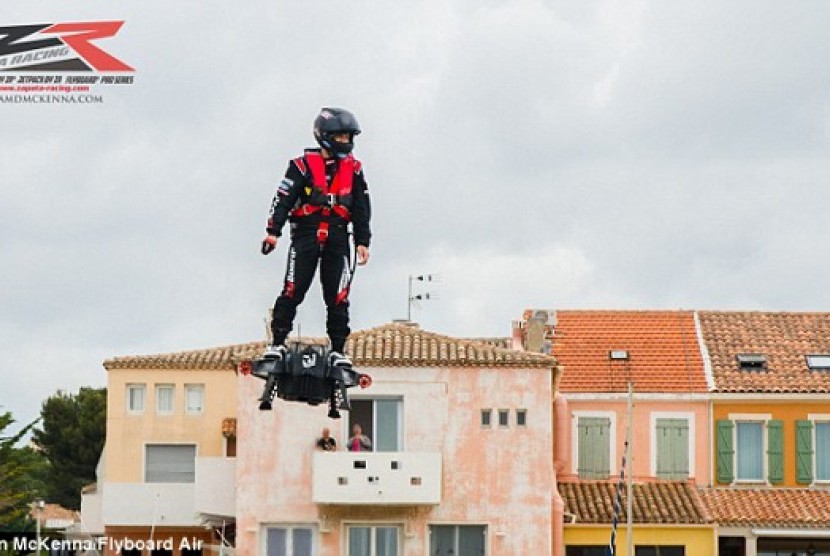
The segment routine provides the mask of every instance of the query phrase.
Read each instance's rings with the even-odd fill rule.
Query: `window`
[[[518,409],[516,412],[516,426],[523,427],[527,425],[527,410],[523,409]]]
[[[314,553],[313,548],[313,529],[308,526],[288,526],[284,527],[268,527],[265,537],[266,543],[266,556],[310,556]]]
[[[736,427],[736,480],[741,481],[760,481],[764,480],[763,469],[763,422],[737,422]]]
[[[762,371],[766,369],[767,363],[765,355],[761,354],[750,354],[738,354],[736,357],[740,370],[755,371]]]
[[[148,444],[145,448],[145,482],[160,483],[193,483],[195,479],[195,468],[196,446],[184,444],[180,445]]]
[[[498,421],[499,427],[508,427],[509,421],[509,410],[503,409],[498,410]]]
[[[612,439],[611,418],[602,416],[578,416],[577,421],[576,448],[577,457],[576,462],[577,467],[576,471],[579,477],[585,479],[604,479],[609,477],[611,473],[611,455]]]
[[[485,554],[486,538],[486,526],[472,525],[429,525],[430,545],[430,556],[479,556]]]
[[[830,370],[830,354],[817,354],[815,355],[807,355],[806,359],[808,367],[812,370]]]
[[[608,552],[608,545],[598,546],[580,546],[570,545],[566,547],[566,556],[607,556]]]
[[[690,445],[689,420],[684,418],[655,418],[654,427],[655,440],[653,448],[656,453],[655,475],[660,479],[681,480],[689,477],[689,451]]]
[[[635,547],[635,556],[685,556],[685,546],[639,546],[639,545]]]
[[[174,412],[174,385],[166,384],[156,385],[156,412],[159,414],[168,414]]]
[[[399,546],[400,528],[396,526],[350,526],[348,529],[348,556],[398,556],[399,552]]]
[[[796,451],[797,455],[796,468],[796,478],[798,483],[805,484],[811,484],[815,482],[830,482],[830,414],[810,414],[808,420],[800,420],[796,422]]]
[[[782,484],[784,479],[784,433],[783,421],[772,419],[771,414],[730,414],[730,419],[716,421],[716,450],[717,482],[728,484],[735,482],[767,482],[771,484]]]
[[[816,468],[815,481],[830,481],[830,422],[815,422],[815,456]]]
[[[382,452],[399,451],[403,449],[401,435],[402,400],[391,398],[352,400],[349,414],[347,438],[352,436],[352,428],[354,424],[360,424],[362,432],[372,440],[373,450]]]
[[[145,408],[145,400],[146,388],[144,384],[127,384],[127,408],[129,413],[139,414],[144,412]]]
[[[491,427],[492,421],[492,411],[489,409],[482,409],[481,412],[481,427]]]
[[[201,414],[204,409],[204,384],[185,384],[185,394],[186,414]]]

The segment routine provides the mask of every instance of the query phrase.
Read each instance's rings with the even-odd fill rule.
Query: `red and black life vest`
[[[326,174],[326,161],[318,151],[306,151],[304,156],[294,159],[294,163],[304,176],[310,175],[313,191],[307,197],[308,201],[291,211],[291,217],[300,218],[319,213],[320,219],[317,232],[317,241],[322,244],[327,240],[330,217],[333,213],[348,223],[351,219],[350,211],[352,184],[355,173],[360,171],[361,163],[350,154],[337,161],[338,167],[329,186]]]

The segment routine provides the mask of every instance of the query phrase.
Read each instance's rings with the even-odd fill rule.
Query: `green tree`
[[[30,431],[37,421],[28,424],[16,433],[7,435],[5,430],[15,422],[10,412],[0,413],[0,532],[6,532],[34,530],[34,521],[29,517],[30,505],[35,499],[43,497],[45,490],[44,480],[49,464],[40,453],[30,447],[17,447],[20,440]]]
[[[104,444],[106,417],[106,389],[81,388],[76,396],[59,391],[43,402],[41,413],[41,428],[36,428],[32,439],[50,463],[49,473],[46,479],[48,501],[75,510],[80,509],[81,487],[96,481],[95,469]]]

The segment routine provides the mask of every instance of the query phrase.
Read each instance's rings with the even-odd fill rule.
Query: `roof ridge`
[[[407,325],[392,322],[353,332],[348,339],[347,349],[356,365],[373,366],[515,366],[552,368],[557,366],[556,359],[551,355],[516,350],[477,339],[459,338]],[[265,346],[265,341],[249,342],[175,352],[111,357],[104,361],[104,367],[108,370],[124,368],[192,368],[233,370],[240,361],[257,357]],[[309,337],[302,340],[307,343],[318,343],[326,339]]]

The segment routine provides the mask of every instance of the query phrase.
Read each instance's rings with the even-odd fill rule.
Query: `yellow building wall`
[[[694,526],[663,526],[659,525],[649,526],[635,525],[633,529],[634,546],[653,546],[657,545],[674,546],[685,546],[685,556],[716,556],[717,550],[716,531],[714,525]],[[566,546],[581,545],[607,546],[610,540],[611,526],[607,525],[566,525],[564,534]],[[627,534],[625,524],[620,524],[617,531],[617,556],[634,556],[627,553]]]
[[[755,401],[715,401],[713,407],[714,428],[718,420],[729,419],[729,414],[763,414],[770,415],[772,420],[783,420],[784,460],[784,483],[776,486],[781,487],[803,487],[804,485],[796,482],[796,446],[795,433],[796,421],[808,419],[808,414],[830,414],[830,401],[781,400]],[[717,478],[717,451],[716,436],[713,432],[713,443],[711,452],[713,460],[714,478]]]
[[[107,482],[143,482],[144,456],[144,446],[149,443],[179,443],[196,444],[197,457],[216,457],[224,455],[224,440],[221,431],[223,418],[236,417],[237,389],[236,374],[231,370],[208,370],[172,369],[154,370],[132,369],[114,369],[108,371],[108,406],[107,417],[105,470]],[[187,384],[204,384],[203,413],[194,415],[185,414],[185,388]],[[170,414],[157,414],[155,388],[157,384],[174,385],[174,411]],[[130,414],[127,410],[127,388],[128,384],[145,384],[145,408],[142,414]]]

